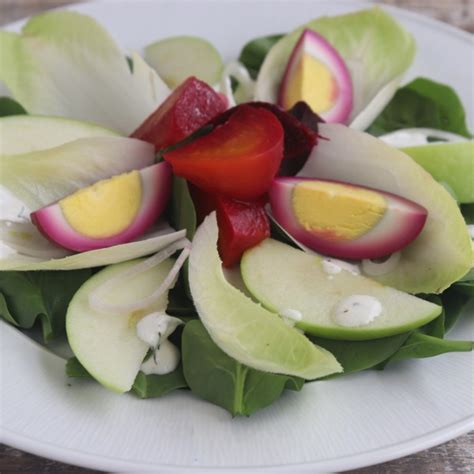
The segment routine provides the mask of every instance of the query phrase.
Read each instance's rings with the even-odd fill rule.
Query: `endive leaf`
[[[350,72],[354,91],[354,104],[349,123],[353,123],[355,128],[362,130],[368,127],[390,100],[395,92],[402,75],[410,65],[415,53],[415,44],[411,35],[387,13],[377,7],[334,17],[320,17],[302,26],[276,43],[265,58],[257,79],[256,99],[276,103],[279,86],[291,52],[305,27],[317,32],[327,39],[343,58]]]
[[[105,30],[90,17],[72,11],[55,11],[33,17],[24,27],[22,34],[0,31],[0,55],[2,62],[0,81],[4,82],[16,100],[20,102],[30,114],[52,115],[92,121],[126,134],[133,132],[141,123],[169,95],[169,89],[152,68],[136,54],[131,55],[132,69],[128,65],[125,56]]]
[[[54,148],[23,154],[0,156],[0,185],[5,187],[12,194],[19,199],[32,211],[39,209],[99,180],[151,165],[154,161],[154,146],[136,139],[117,137],[94,137],[79,139]]]
[[[155,253],[177,240],[185,236],[185,230],[176,231],[163,222],[161,224],[135,241],[119,245],[71,255],[62,258],[48,259],[33,257],[28,255],[18,254],[9,256],[0,260],[0,271],[9,270],[17,270],[21,271],[30,270],[69,270],[85,268],[90,268],[108,265],[130,260]]]

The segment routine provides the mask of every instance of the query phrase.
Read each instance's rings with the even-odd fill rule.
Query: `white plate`
[[[2,350],[2,397],[1,424],[3,441],[15,447],[64,462],[111,471],[127,471],[224,468],[246,469],[334,471],[355,468],[394,459],[441,443],[466,432],[473,427],[472,389],[473,385],[473,358],[469,353],[450,354],[431,359],[396,364],[383,372],[366,372],[331,381],[308,384],[301,393],[288,392],[273,406],[249,418],[232,419],[224,410],[193,397],[187,392],[175,392],[161,399],[142,401],[130,396],[116,396],[96,384],[68,380],[64,374],[64,360],[48,352],[7,324],[1,324]],[[320,14],[336,14],[366,6],[362,3],[285,1],[271,2],[189,1],[185,3],[174,1],[143,3],[130,1],[79,5],[73,9],[92,15],[110,30],[124,48],[137,49],[158,38],[178,34],[195,34],[209,38],[228,59],[235,56],[246,40],[264,34],[286,31]],[[472,120],[472,39],[469,35],[445,25],[413,14],[390,8],[391,12],[416,36],[419,54],[409,76],[423,75],[451,84],[460,94]],[[463,318],[450,336],[467,339],[473,336],[472,318]]]

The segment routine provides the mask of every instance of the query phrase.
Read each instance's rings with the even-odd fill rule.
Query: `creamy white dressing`
[[[348,327],[356,327],[365,326],[370,323],[382,313],[382,306],[379,300],[373,296],[365,295],[352,295],[342,300],[335,308],[333,316],[336,323],[341,326]]]
[[[177,327],[183,323],[180,319],[170,316],[163,312],[155,312],[149,314],[141,319],[136,326],[136,333],[139,339],[148,345],[153,352],[152,356],[143,363],[140,370],[146,374],[164,374],[169,373],[176,369],[180,360],[180,355],[179,351],[172,343],[168,341],[168,337],[172,334]]]
[[[472,225],[467,225],[468,231],[470,236],[473,241],[474,239],[474,225],[470,224]]]
[[[378,138],[389,145],[398,148],[431,144],[432,145],[437,142],[430,142],[427,138],[433,138],[441,140],[441,143],[446,142],[455,142],[466,141],[465,137],[452,133],[434,129],[424,128],[408,128],[385,134]]]
[[[388,273],[392,271],[397,265],[399,261],[401,256],[401,252],[395,252],[389,256],[386,260],[382,261],[378,261],[369,259],[362,260],[361,264],[363,273],[370,276],[380,276]]]
[[[286,308],[281,311],[280,310],[280,315],[285,323],[288,325],[293,327],[296,323],[302,320],[302,314],[299,310],[288,308]]]
[[[360,270],[358,265],[350,263],[345,261],[332,258],[328,257],[324,257],[322,263],[323,271],[330,275],[334,275],[339,273],[343,270],[350,272],[353,275],[360,275]]]
[[[180,353],[177,347],[169,341],[165,340],[160,344],[160,348],[151,355],[146,361],[142,363],[140,370],[147,375],[155,374],[156,375],[164,375],[173,372],[178,367],[180,360]]]

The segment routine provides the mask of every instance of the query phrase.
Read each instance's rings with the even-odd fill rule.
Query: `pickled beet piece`
[[[217,126],[207,134],[164,154],[163,158],[172,165],[175,174],[184,178],[207,192],[224,195],[231,198],[246,200],[253,200],[265,194],[279,169],[283,154],[284,131],[279,121],[274,114],[266,110],[243,105],[231,115],[227,121]]]
[[[315,113],[312,117],[307,109],[300,120],[299,114],[301,106],[299,106],[296,114],[290,113],[285,111],[276,105],[264,102],[250,102],[229,109],[211,120],[210,124],[216,126],[224,123],[243,106],[249,106],[257,108],[262,108],[274,114],[282,126],[284,131],[284,152],[278,173],[279,176],[293,176],[303,167],[313,147],[317,144],[318,136],[317,129],[313,129],[316,119],[322,121]]]
[[[218,248],[224,267],[231,267],[239,262],[243,253],[248,249],[254,247],[262,241],[270,236],[270,225],[268,217],[264,209],[264,200],[260,200],[255,202],[242,202],[222,197],[217,198],[217,219],[219,230]]]
[[[205,83],[194,77],[190,77],[174,90],[168,98],[132,133],[131,137],[153,143],[156,151],[166,148],[182,140],[205,124],[211,119],[225,111],[227,107],[221,96]]]

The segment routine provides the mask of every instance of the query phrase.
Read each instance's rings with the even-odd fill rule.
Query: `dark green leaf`
[[[295,243],[273,220],[274,219],[270,219],[270,226],[271,238],[272,238],[286,244],[299,249],[299,248]]]
[[[470,268],[472,269],[467,273],[460,279],[456,283],[456,284],[462,282],[474,282],[474,268]]]
[[[197,225],[197,218],[195,208],[189,190],[187,181],[183,178],[175,176],[173,178],[173,187],[171,199],[170,212],[169,216],[171,225],[177,230],[184,229],[186,230],[186,236],[190,241],[194,236]],[[188,261],[186,261],[183,270],[185,285],[185,290],[190,300],[191,298],[191,293],[189,288],[188,275]]]
[[[460,282],[455,285],[456,290],[461,293],[466,295],[470,297],[474,297],[474,281],[466,281],[464,282]]]
[[[182,354],[185,379],[193,393],[204,399],[222,407],[234,415],[249,415],[271,404],[280,397],[285,388],[300,390],[303,385],[304,381],[298,378],[261,372],[242,365],[223,352],[212,340],[202,324],[199,320],[194,320],[187,323],[184,329],[182,339]]]
[[[283,34],[277,34],[258,38],[253,40],[252,40],[245,45],[240,53],[239,60],[248,70],[252,78],[256,78],[266,56],[274,44],[284,36]]]
[[[462,204],[460,207],[462,213],[467,224],[474,224],[474,204]]]
[[[422,127],[444,130],[468,137],[472,137],[466,125],[465,114],[463,106],[456,92],[448,86],[425,78],[418,78],[398,90],[390,102],[369,128],[368,132],[377,136],[393,131],[405,128]]]
[[[341,376],[371,368],[376,366],[394,354],[401,347],[408,337],[410,333],[401,334],[384,338],[365,341],[355,341],[333,340],[318,337],[310,336],[310,339],[316,344],[326,349],[334,355],[344,369],[343,373],[330,376],[327,378],[332,378]]]
[[[138,373],[131,390],[135,395],[142,399],[151,398],[158,398],[176,389],[186,388],[187,385],[183,375],[181,364],[176,370],[168,374],[160,375],[147,375],[142,372]],[[73,357],[66,362],[66,374],[68,377],[81,378],[87,378],[94,380],[92,376],[88,372],[81,364],[77,358]]]
[[[45,343],[64,333],[65,316],[68,304],[77,290],[91,275],[91,270],[87,270],[63,271],[42,271],[20,272],[8,271],[0,272],[0,292],[3,296],[0,306],[1,312],[0,316],[9,322],[13,319],[20,328],[31,328],[39,317],[41,321]]]
[[[10,313],[9,309],[6,302],[5,298],[1,292],[0,294],[0,315],[3,319],[12,324],[16,326],[18,326],[18,324]]]
[[[474,343],[470,341],[451,340],[447,340],[427,335],[420,332],[413,332],[402,347],[390,358],[389,362],[399,361],[408,359],[433,357],[444,353],[453,352],[464,352],[473,351]]]
[[[431,295],[428,299],[436,303],[442,302],[443,312],[437,319],[417,330],[412,332],[400,349],[390,357],[379,365],[378,368],[382,369],[390,362],[404,360],[414,358],[422,358],[431,357],[445,353],[452,352],[462,352],[472,350],[473,344],[469,341],[461,341],[447,340],[443,339],[444,335],[450,330],[470,302],[474,301],[472,297],[465,295],[458,290],[457,286],[453,286],[438,297]]]
[[[68,377],[81,378],[85,378],[94,379],[89,373],[82,365],[76,357],[72,357],[67,361],[66,366],[66,374]]]
[[[0,117],[10,116],[15,115],[23,115],[27,114],[26,110],[19,103],[13,99],[9,97],[0,97]]]
[[[126,61],[130,71],[133,75],[134,69],[134,64],[132,58],[128,56],[126,56]]]
[[[458,285],[454,285],[454,286],[445,291],[441,296],[442,304],[443,302],[444,315],[445,333],[447,333],[454,325],[464,311],[468,304],[470,304],[474,301],[473,297],[462,292],[458,291]]]
[[[424,326],[418,328],[418,331],[428,335],[436,337],[443,338],[445,334],[445,308],[443,307],[443,303],[441,299],[438,295],[416,295],[426,300],[438,305],[442,307],[442,311],[440,315],[435,319],[430,322]]]
[[[187,388],[187,385],[183,375],[182,365],[180,365],[176,370],[170,373],[162,375],[147,375],[142,372],[139,372],[132,387],[132,392],[140,398],[144,399],[149,398],[158,398],[174,390],[182,388]]]
[[[166,312],[169,314],[177,317],[192,316],[192,317],[196,315],[196,310],[192,301],[188,296],[185,287],[185,283],[181,278],[172,290],[170,290],[168,298],[169,300]]]
[[[173,188],[170,206],[170,223],[176,230],[185,229],[186,231],[186,236],[190,241],[194,236],[197,224],[195,208],[188,188],[187,181],[180,177],[174,176],[173,181]]]

